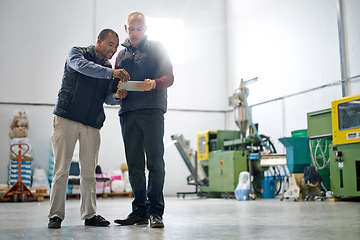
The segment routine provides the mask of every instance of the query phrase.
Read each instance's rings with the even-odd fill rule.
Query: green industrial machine
[[[331,108],[309,113],[307,117],[308,121],[308,135],[310,139],[310,146],[312,163],[315,167],[323,179],[322,183],[324,188],[332,191],[333,196],[337,197],[350,196],[360,196],[360,94],[355,95],[333,100],[331,103]]]
[[[331,185],[331,189],[335,197],[348,196],[360,196],[360,143],[352,143],[354,144],[337,145],[335,146],[331,145],[330,158],[330,167]]]
[[[330,180],[330,145],[332,141],[332,130],[331,109],[325,109],[317,111],[311,112],[307,114],[307,123],[308,127],[307,130],[307,134],[309,138],[310,153],[311,159],[311,165],[314,166],[323,179],[322,186],[324,189],[326,191],[331,189]]]
[[[202,167],[205,171],[208,177],[208,186],[200,186],[200,189],[209,193],[210,197],[218,197],[225,194],[233,194],[238,184],[239,178],[239,174],[244,171],[249,172],[253,178],[250,194],[253,199],[261,194],[261,182],[264,178],[264,171],[270,168],[260,166],[260,154],[266,151],[269,153],[274,149],[274,145],[270,141],[268,137],[257,133],[257,125],[252,124],[250,111],[246,100],[248,93],[248,89],[245,82],[241,80],[240,86],[229,99],[229,105],[234,107],[235,122],[240,131],[212,131],[202,132],[197,135],[198,142],[197,151],[197,157]],[[252,153],[258,153],[257,157],[249,158]]]
[[[238,139],[240,136],[240,131],[217,130],[219,131],[212,131],[202,132],[197,134],[197,158],[202,169],[204,170],[208,177],[208,185],[199,186],[201,191],[209,193],[211,197],[218,197],[222,195],[220,193],[233,192],[238,182],[238,176],[241,171],[247,171],[246,159],[243,161],[235,157],[236,153],[230,158],[229,152],[225,150],[224,142],[234,139]],[[227,186],[224,189],[223,186]]]
[[[240,138],[240,131],[218,130],[220,131],[210,131],[202,132],[197,134],[197,159],[200,161],[204,161],[209,159],[209,156],[210,152],[219,150],[223,150],[225,149],[224,142],[228,140],[231,140]]]
[[[263,143],[254,135],[244,138],[240,138],[240,131],[210,131],[206,132],[198,133],[198,156],[202,156],[199,162],[206,173],[208,177],[208,186],[200,186],[201,191],[207,192],[210,197],[220,197],[229,194],[234,194],[234,191],[238,185],[239,175],[242,171],[251,172],[254,179],[253,184],[254,197],[261,195],[261,190],[260,181],[264,179],[263,172],[269,168],[260,166],[260,158],[250,161],[250,153],[258,153],[263,150]],[[208,146],[203,148],[202,145]],[[201,142],[204,140],[208,142]],[[207,147],[209,148],[207,153]]]
[[[208,172],[209,180],[209,188],[210,196],[219,196],[223,193],[233,193],[238,183],[238,179],[240,172],[244,171],[248,171],[247,162],[248,151],[216,151],[210,153],[209,162],[209,168]]]
[[[268,170],[270,166],[277,165],[286,165],[286,159],[284,154],[271,154],[276,152],[273,144],[271,143],[270,138],[264,135],[258,134],[258,126],[252,123],[250,110],[247,103],[248,88],[245,87],[246,83],[256,79],[252,79],[245,82],[241,80],[240,87],[236,89],[234,94],[229,99],[229,105],[234,107],[235,122],[240,131],[222,130],[201,132],[197,134],[197,149],[196,154],[193,154],[189,147],[188,141],[185,140],[182,135],[173,135],[172,137],[191,174],[187,179],[189,185],[196,185],[196,192],[178,192],[178,196],[193,193],[203,196],[205,194],[211,197],[217,197],[233,195],[239,180],[239,176],[241,172],[247,172],[251,175],[250,186],[246,194],[253,199],[262,194],[261,181],[264,180],[264,171]]]
[[[339,197],[343,196],[360,197],[360,94],[355,95],[333,100],[331,104],[333,143],[330,147],[330,165],[331,187],[334,196]]]

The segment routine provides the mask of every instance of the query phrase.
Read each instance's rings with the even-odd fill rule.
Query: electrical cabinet
[[[351,144],[338,145],[334,146],[330,145],[330,168],[331,184],[331,188],[334,196],[360,196],[360,143],[355,143]]]
[[[247,171],[247,157],[248,151],[216,151],[210,153],[209,160],[209,180],[210,192],[234,192],[237,185],[240,172]]]

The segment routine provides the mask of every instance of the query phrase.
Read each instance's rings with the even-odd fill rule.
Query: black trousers
[[[160,109],[143,109],[125,113],[120,116],[120,122],[125,149],[126,160],[128,165],[130,183],[133,191],[134,197],[132,204],[132,212],[138,216],[146,219],[151,213],[156,213],[162,216],[164,212],[164,200],[163,191],[165,175],[164,148],[163,138],[164,134],[164,112]],[[148,184],[146,184],[145,165],[149,171],[148,179]]]

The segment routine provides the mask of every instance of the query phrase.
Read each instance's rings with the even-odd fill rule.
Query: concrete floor
[[[132,199],[97,199],[98,213],[111,221],[110,227],[85,227],[79,216],[79,200],[66,200],[66,217],[60,229],[47,229],[49,201],[20,203],[0,203],[0,239],[84,239],[88,240],[93,239],[179,239],[183,240],[194,239],[312,239],[360,239],[360,202],[329,202],[328,200],[304,201],[295,202],[289,199],[282,201],[278,198],[272,199],[260,199],[245,201],[238,201],[234,199],[217,199],[203,198],[187,195],[185,199],[173,197],[166,198],[166,211],[164,217],[165,229],[152,229],[148,226],[143,227],[135,226],[119,226],[113,223],[114,219],[126,217],[130,212]]]

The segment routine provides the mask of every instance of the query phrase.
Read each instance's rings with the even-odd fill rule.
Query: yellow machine
[[[217,131],[205,131],[207,132],[202,132],[197,134],[197,159],[200,161],[204,161],[209,159],[209,155],[210,151],[209,143],[210,139],[213,139],[213,135],[217,136],[216,135]]]
[[[356,143],[360,142],[360,94],[350,96],[339,99],[336,99],[331,102],[332,120],[333,145],[340,145],[345,144]]]
[[[334,196],[360,196],[360,94],[333,100],[331,104],[332,106],[332,123],[333,143],[330,147],[330,172],[331,188]]]
[[[209,156],[212,151],[221,150],[225,150],[225,148],[224,141],[229,140],[237,139],[240,138],[240,131],[218,130],[216,131],[211,131],[201,132],[197,134],[197,159],[200,161],[204,161],[209,160]]]

